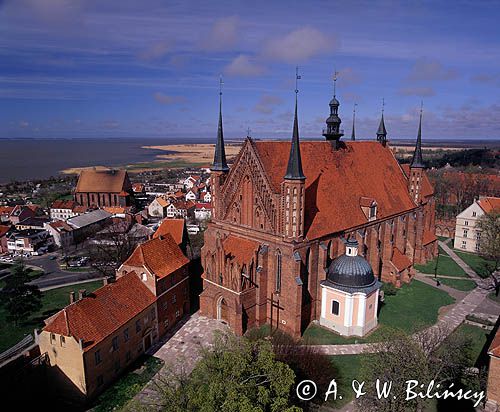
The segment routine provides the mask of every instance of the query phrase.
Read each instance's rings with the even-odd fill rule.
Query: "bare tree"
[[[497,297],[500,291],[500,281],[495,274],[500,264],[500,212],[496,211],[492,211],[492,212],[485,214],[479,218],[476,224],[476,228],[480,234],[480,239],[479,241],[480,247],[479,251],[481,255],[489,261],[484,264],[485,272],[491,277]]]

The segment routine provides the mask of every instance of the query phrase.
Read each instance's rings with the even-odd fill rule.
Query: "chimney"
[[[104,277],[103,280],[103,284],[104,286],[108,285],[109,281],[109,278],[108,277]]]
[[[75,292],[73,291],[72,290],[69,294],[69,300],[70,304],[74,303],[75,301]]]
[[[83,299],[86,295],[86,290],[79,290],[79,300]]]

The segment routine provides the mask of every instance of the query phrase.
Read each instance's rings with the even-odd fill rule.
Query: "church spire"
[[[301,78],[298,74],[298,67],[296,71],[295,108],[295,112],[294,119],[292,140],[288,164],[286,174],[284,177],[285,179],[296,180],[301,180],[305,179],[302,168],[299,139],[298,121],[297,110],[297,94],[298,96],[297,80]]]
[[[353,110],[353,122],[352,127],[351,140],[354,141],[355,141],[355,122],[356,108],[357,104],[355,102]]]
[[[343,130],[339,128],[341,124],[341,120],[338,114],[338,111],[340,104],[336,96],[336,84],[338,72],[334,71],[333,81],[334,83],[334,94],[332,99],[329,104],[330,108],[330,116],[326,120],[326,129],[323,129],[323,135],[327,141],[331,141],[335,150],[339,147],[339,141],[343,134]]]
[[[382,107],[382,112],[380,121],[378,129],[376,134],[377,136],[377,140],[385,146],[385,145],[387,141],[387,133],[384,120],[384,113],[385,101],[383,98]]]
[[[421,145],[421,134],[422,118],[423,102],[421,105],[420,114],[419,125],[416,143],[415,150],[414,152],[412,161],[410,166],[413,168],[424,168],[425,166],[423,161]]]
[[[221,76],[220,80],[219,105],[219,115],[217,136],[217,140],[215,148],[214,159],[211,169],[213,171],[218,171],[225,172],[229,171],[226,159],[224,143],[223,135],[222,112],[222,89],[223,81]]]

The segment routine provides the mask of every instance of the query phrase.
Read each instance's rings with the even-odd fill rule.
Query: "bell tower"
[[[289,159],[285,176],[282,184],[283,214],[283,234],[285,239],[291,241],[302,241],[304,234],[305,187],[305,176],[303,172],[301,159],[299,137],[297,106],[297,96],[298,94],[297,81],[300,77],[297,70],[296,76],[295,103],[295,109],[292,138]]]
[[[223,134],[222,111],[222,89],[223,81],[221,76],[220,80],[219,103],[219,115],[217,137],[213,163],[211,167],[211,182],[213,198],[213,205],[214,219],[217,219],[221,217],[221,192],[229,170],[226,159]]]
[[[342,128],[340,130],[341,120],[338,114],[338,109],[340,104],[336,97],[336,86],[337,76],[338,72],[335,70],[333,79],[334,83],[334,94],[332,99],[329,104],[330,108],[330,116],[326,120],[326,127],[323,131],[323,135],[327,141],[331,141],[334,149],[338,149],[340,139],[344,134]]]
[[[422,106],[421,104],[420,114],[419,125],[415,149],[410,167],[409,190],[411,196],[418,205],[421,201],[421,193],[423,173],[425,166],[423,161],[421,143],[422,110]]]
[[[383,98],[382,100],[382,112],[380,121],[378,129],[376,134],[377,138],[377,141],[381,143],[385,147],[387,143],[387,133],[384,120],[384,112],[385,102]]]

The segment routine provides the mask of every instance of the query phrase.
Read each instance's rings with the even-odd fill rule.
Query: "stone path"
[[[474,279],[479,286],[485,286],[491,282],[487,282],[476,274],[476,272],[472,269],[444,242],[438,241],[438,243],[445,252],[464,270],[470,278]]]
[[[467,291],[461,291],[446,285],[442,283],[438,286],[437,285],[435,279],[419,272],[417,272],[415,276],[416,279],[431,286],[435,287],[444,291],[454,298],[458,301],[463,299],[467,295]],[[463,279],[470,280],[467,278],[460,278]]]

